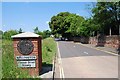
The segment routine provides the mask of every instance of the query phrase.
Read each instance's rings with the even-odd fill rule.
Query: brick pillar
[[[42,52],[41,41],[41,37],[40,36],[38,37],[13,37],[13,41],[14,53],[14,58],[15,64],[19,67],[17,68],[21,68],[23,70],[28,70],[30,75],[33,76],[38,76],[40,74],[42,67]],[[31,41],[33,45],[33,49],[31,53],[26,55],[25,53],[25,55],[21,53],[18,49],[18,43],[22,40],[27,40]],[[35,57],[35,59],[32,58]],[[23,49],[25,50],[24,47]],[[19,56],[19,60],[18,58]],[[34,65],[35,63],[35,67]]]

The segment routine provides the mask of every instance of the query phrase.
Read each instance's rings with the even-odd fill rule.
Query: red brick
[[[37,38],[35,39],[31,38],[29,39],[33,42],[34,48],[34,49],[32,53],[26,56],[30,56],[32,55],[36,56],[37,60],[36,58],[36,67],[34,68],[21,68],[21,70],[28,70],[30,75],[33,76],[38,76],[39,75],[39,71],[40,71],[42,67],[41,63],[42,65],[42,56],[41,58],[42,54],[41,51],[42,53],[40,44],[41,42],[40,43],[41,39],[42,38]],[[18,43],[20,39],[13,39],[14,55],[15,64],[17,65],[16,58],[16,56],[23,56],[17,49],[17,43]],[[23,55],[25,56],[27,55]],[[38,52],[38,50],[39,50],[39,51]]]

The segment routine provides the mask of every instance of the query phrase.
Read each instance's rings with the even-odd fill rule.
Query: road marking
[[[60,78],[63,79],[65,78],[64,74],[64,70],[63,70],[61,57],[59,47],[58,42],[57,42],[58,54],[59,58],[58,61],[60,65],[59,66],[60,74]]]
[[[80,45],[90,48],[98,50],[104,52],[114,55],[119,56],[119,55],[112,52],[107,51],[96,48],[92,47],[93,46],[89,47],[87,46],[80,43],[79,42]]]
[[[74,45],[73,47],[75,47]]]
[[[88,54],[88,52],[83,52],[86,54]]]

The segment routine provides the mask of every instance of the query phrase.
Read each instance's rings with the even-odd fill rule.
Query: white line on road
[[[81,43],[77,43],[79,44],[86,47],[98,50],[99,51],[101,51],[107,53],[114,55],[119,56],[119,55],[112,52],[107,51],[96,48],[92,47],[93,46],[90,47]]]
[[[62,62],[60,52],[58,42],[57,42],[58,54],[59,58],[58,61],[60,64],[59,68],[60,70],[60,78],[63,79],[65,78],[63,69],[62,64]]]

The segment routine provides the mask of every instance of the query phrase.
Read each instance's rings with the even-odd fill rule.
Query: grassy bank
[[[0,38],[0,80],[1,80],[2,76],[2,49],[1,51],[2,47],[2,40]]]
[[[24,71],[20,69],[22,68],[17,68],[17,67],[14,63],[14,53],[13,49],[12,42],[11,40],[3,40],[2,45],[2,72],[3,78],[30,78],[30,76],[29,76],[27,71]],[[49,65],[47,64],[52,64],[53,59],[56,51],[56,43],[52,38],[49,38],[42,40],[42,54],[43,64]]]
[[[31,77],[29,76],[27,71],[24,71],[19,68],[17,68],[17,67],[14,63],[14,53],[12,43],[12,41],[8,40],[3,40],[2,49],[2,72],[3,78],[27,78]]]
[[[44,39],[42,42],[42,57],[43,61],[42,61],[44,66],[45,63],[47,65],[52,64],[53,59],[55,55],[57,48],[56,47],[56,43],[53,38],[46,38],[48,39]]]

